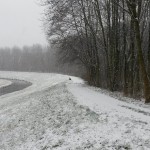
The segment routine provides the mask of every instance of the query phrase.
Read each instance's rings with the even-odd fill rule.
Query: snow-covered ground
[[[30,73],[0,72],[0,78],[6,78],[24,80],[31,82],[32,86],[20,91],[5,95],[0,97],[0,150],[85,150],[125,150],[129,149],[138,150],[150,150],[150,109],[120,101],[96,91],[90,87],[84,85],[82,80],[71,76],[71,82],[68,76],[56,74]]]

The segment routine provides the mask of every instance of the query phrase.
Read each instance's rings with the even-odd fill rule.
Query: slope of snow
[[[0,72],[0,78],[8,78],[30,81],[33,85],[21,91],[20,91],[5,95],[0,97],[0,150],[85,150],[125,150],[129,149],[138,150],[150,150],[150,110],[145,108],[136,106],[133,104],[130,105],[95,91],[88,87],[84,86],[84,81],[79,78],[73,77],[69,81],[69,76],[54,74],[32,73]]]
[[[69,89],[74,95],[77,99],[78,103],[81,105],[86,106],[99,115],[100,120],[103,122],[99,124],[99,128],[95,130],[97,130],[97,134],[102,137],[102,141],[106,140],[105,147],[107,149],[119,149],[123,149],[146,150],[150,149],[150,109],[148,109],[136,106],[133,104],[129,104],[110,97],[106,95],[97,92],[86,86],[81,85],[77,85],[71,84],[73,85],[68,85]],[[119,146],[121,148],[116,148]]]

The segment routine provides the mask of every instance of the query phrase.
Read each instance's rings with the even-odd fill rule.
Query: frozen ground
[[[0,150],[85,150],[125,150],[129,149],[138,150],[150,150],[150,109],[145,107],[127,103],[117,100],[92,89],[92,88],[84,85],[82,80],[72,77],[72,81],[70,81],[68,76],[52,74],[32,73],[0,72],[0,78],[7,78],[24,80],[32,82],[32,86],[20,91],[2,96],[0,98]]]

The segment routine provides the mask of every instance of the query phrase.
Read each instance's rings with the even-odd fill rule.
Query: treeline
[[[138,98],[144,97],[146,102],[150,102],[150,83],[149,79],[150,75],[150,0],[54,0],[42,0],[42,5],[45,5],[46,9],[45,14],[45,21],[44,23],[47,36],[50,42],[59,46],[59,54],[65,61],[80,60],[85,67],[88,73],[87,78],[90,84],[105,88],[114,91],[122,91],[126,97],[127,96]]]
[[[82,68],[82,70],[84,70],[82,65],[78,64],[80,63],[75,62],[75,64],[59,62],[59,58],[55,56],[57,56],[57,49],[53,47],[53,51],[50,47],[44,47],[38,44],[31,46],[25,46],[22,48],[17,47],[9,48],[0,48],[0,70],[5,71],[16,71],[35,72],[48,72],[69,74],[74,75],[78,75],[80,69]],[[83,72],[78,76],[83,76],[84,74],[84,72]],[[79,68],[79,69],[75,69],[75,68]]]

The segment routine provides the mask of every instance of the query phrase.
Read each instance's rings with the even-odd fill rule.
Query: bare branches
[[[52,37],[57,34],[59,36],[54,40],[60,45],[60,49],[62,55],[68,59],[72,57],[78,59],[87,69],[90,80],[89,82],[94,85],[107,87],[111,90],[119,90],[126,91],[125,94],[133,96],[137,89],[135,88],[137,84],[143,85],[145,81],[141,81],[137,59],[138,53],[137,49],[139,45],[139,42],[143,42],[140,46],[142,53],[140,52],[143,56],[142,61],[143,65],[142,67],[146,69],[147,65],[143,63],[147,52],[148,47],[146,43],[148,35],[147,33],[149,24],[150,13],[149,12],[150,1],[148,0],[140,1],[142,0],[55,0],[46,0],[48,7],[46,17],[47,21],[49,25],[46,31],[48,37]],[[141,93],[143,89],[141,88],[138,92]],[[140,36],[140,40],[138,39]]]

